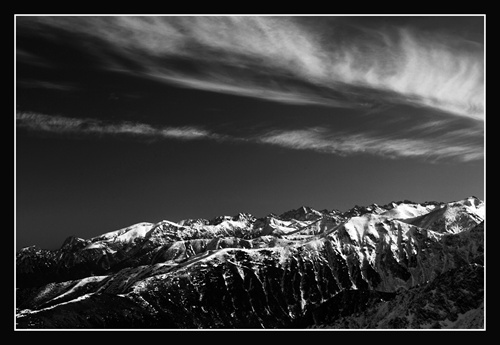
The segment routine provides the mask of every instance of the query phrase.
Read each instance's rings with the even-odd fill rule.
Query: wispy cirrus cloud
[[[293,104],[317,104],[336,107],[370,107],[375,103],[372,91],[377,91],[376,102],[428,107],[456,115],[480,120],[484,118],[484,60],[482,44],[471,43],[461,37],[450,34],[430,34],[408,27],[389,25],[371,30],[353,29],[355,34],[347,33],[341,24],[331,24],[327,27],[318,19],[315,25],[299,17],[237,16],[209,17],[142,17],[118,16],[114,17],[41,17],[26,19],[30,24],[71,32],[90,42],[90,51],[101,58],[106,68],[119,69],[186,87],[258,98]],[[181,68],[175,63],[180,60],[190,62],[195,67]],[[134,67],[123,63],[123,58],[131,62]]]
[[[143,123],[122,121],[116,122],[109,122],[88,118],[71,118],[55,115],[51,115],[29,112],[17,112],[16,117],[17,127],[24,129],[41,133],[66,134],[104,136],[127,136],[151,139],[167,139],[186,140],[209,139],[218,140],[222,138],[215,134],[201,128],[187,126],[177,127],[154,127],[148,124]]]
[[[339,155],[368,154],[391,158],[410,157],[431,160],[450,159],[460,161],[483,159],[484,113],[484,48],[482,43],[472,42],[450,31],[430,34],[414,27],[392,24],[364,28],[359,21],[348,27],[330,17],[311,20],[299,17],[239,16],[210,17],[162,16],[133,17],[129,16],[95,17],[49,17],[17,18],[19,28],[28,28],[33,35],[40,35],[49,40],[56,40],[62,31],[65,37],[77,37],[66,44],[85,45],[85,53],[94,56],[100,68],[128,73],[141,78],[149,78],[181,87],[249,97],[288,104],[364,109],[356,114],[361,122],[335,122],[336,111],[331,111],[332,123],[291,127],[261,125],[257,131],[230,135],[207,130],[206,126],[170,127],[157,128],[146,123],[120,121],[112,122],[38,114],[18,113],[18,126],[35,131],[58,133],[78,133],[84,135],[115,135],[178,140],[193,140],[197,139],[242,142],[278,146],[293,150],[306,150]],[[32,61],[50,61],[45,57],[38,58],[35,52],[20,49],[17,58]],[[57,84],[33,81],[23,87],[57,88]],[[387,110],[395,107],[425,111],[394,112],[391,116]]]
[[[39,133],[48,133],[57,135],[66,134],[78,136],[123,136],[151,140],[167,139],[172,140],[209,140],[219,142],[231,142],[277,146],[292,150],[305,150],[343,156],[359,154],[368,154],[391,159],[398,158],[418,158],[430,161],[448,160],[465,162],[481,159],[485,156],[482,143],[476,139],[482,134],[480,126],[474,130],[464,129],[453,130],[434,138],[397,136],[380,133],[374,133],[354,131],[338,131],[323,127],[314,127],[302,129],[286,129],[263,130],[256,134],[248,136],[241,135],[237,136],[219,133],[205,129],[191,126],[171,127],[155,127],[145,123],[120,121],[116,122],[103,121],[89,118],[69,118],[61,116],[26,112],[18,112],[16,118],[18,127]]]
[[[32,53],[26,51],[17,47],[16,48],[16,61],[21,61],[29,65],[46,68],[54,68],[55,66],[51,63],[45,59]]]
[[[356,154],[367,154],[381,156],[388,158],[419,158],[431,161],[447,159],[466,162],[484,158],[484,149],[480,142],[469,143],[462,138],[469,134],[458,131],[449,132],[444,136],[432,139],[427,138],[405,137],[397,137],[370,133],[338,132],[323,128],[309,128],[297,130],[275,130],[261,136],[258,141],[265,144],[275,145],[289,149],[314,151],[345,156]]]
[[[78,86],[70,83],[60,83],[62,82],[57,83],[48,81],[34,80],[18,80],[16,84],[17,87],[32,89],[45,89],[61,91],[73,91],[78,90]]]

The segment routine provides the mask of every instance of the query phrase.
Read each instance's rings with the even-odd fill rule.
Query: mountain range
[[[177,222],[140,223],[88,239],[69,236],[58,250],[45,250],[34,246],[23,248],[16,253],[16,328],[79,329],[161,328],[166,329],[190,328],[245,329],[274,328],[428,328],[484,328],[484,240],[485,203],[476,197],[469,197],[459,201],[418,203],[407,200],[381,205],[357,206],[345,212],[302,207],[277,215],[272,213],[259,219],[247,213],[210,219],[188,219]]]

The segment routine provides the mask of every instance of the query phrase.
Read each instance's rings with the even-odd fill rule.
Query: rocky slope
[[[314,312],[314,328],[366,329],[408,328],[423,329],[473,329],[484,328],[484,267],[479,264],[469,264],[445,272],[432,281],[426,284],[422,284],[405,291],[391,295],[379,295],[379,293],[370,291],[371,295],[367,298],[358,291],[349,291],[357,299],[345,304],[358,308],[340,314],[336,304],[326,303]]]
[[[284,328],[321,326],[336,327],[345,325],[361,328],[397,327],[397,325],[379,317],[369,323],[355,319],[342,321],[357,314],[382,315],[381,303],[393,303],[397,315],[410,307],[414,291],[445,281],[446,274],[463,269],[482,270],[484,247],[484,202],[472,197],[457,202],[420,204],[407,201],[380,206],[356,207],[343,213],[336,210],[319,211],[304,207],[277,215],[272,214],[258,219],[248,214],[218,217],[212,220],[192,219],[179,222],[141,223],[89,239],[68,238],[59,250],[50,251],[29,247],[17,252],[16,268],[17,328]],[[475,293],[470,299],[475,301],[453,309],[447,319],[436,320],[444,328],[469,313],[477,318],[477,322],[461,324],[475,327],[483,322],[480,310],[482,293]],[[402,323],[403,327],[424,327],[437,326],[414,321],[414,317]],[[464,280],[462,289],[466,291],[471,287]]]

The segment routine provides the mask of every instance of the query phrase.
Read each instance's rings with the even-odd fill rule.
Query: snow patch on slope
[[[103,280],[109,276],[105,275],[103,276],[93,276],[81,279],[80,281],[70,289],[62,294],[53,299],[52,300],[52,301],[56,301],[64,298],[73,294],[78,294],[79,289],[80,290],[85,289],[86,285],[91,284],[97,283]]]

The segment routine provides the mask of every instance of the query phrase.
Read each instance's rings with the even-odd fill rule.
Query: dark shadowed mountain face
[[[383,205],[358,206],[346,212],[318,210],[306,207],[258,219],[246,213],[212,219],[190,219],[179,222],[140,223],[90,239],[68,238],[58,250],[51,251],[29,247],[18,251],[16,261],[16,292],[17,328],[251,328],[483,328],[484,288],[484,229],[485,205],[481,200],[471,197],[460,201],[445,203],[429,202],[420,204],[406,201]]]

